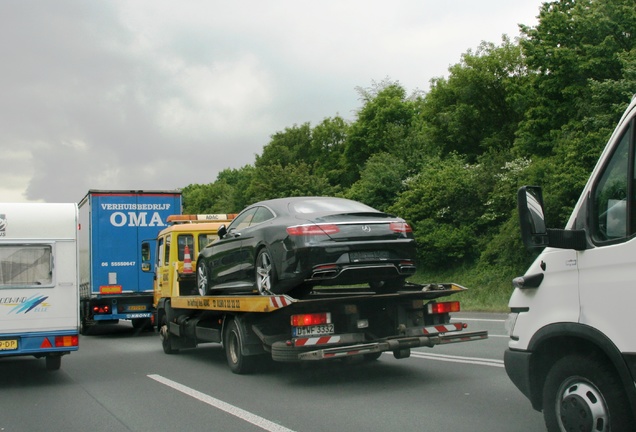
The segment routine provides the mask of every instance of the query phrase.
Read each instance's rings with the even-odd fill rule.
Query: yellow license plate
[[[17,340],[11,339],[13,340],[0,340],[0,351],[7,350],[17,350],[18,348],[18,340]]]
[[[133,305],[128,307],[128,310],[135,311],[139,311],[146,310],[146,306],[142,305],[138,305],[138,306]]]

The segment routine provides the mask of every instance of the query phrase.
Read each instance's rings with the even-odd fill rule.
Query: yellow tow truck
[[[286,295],[200,295],[193,266],[200,250],[214,237],[220,226],[230,221],[234,215],[183,215],[170,220],[173,224],[161,232],[156,240],[157,260],[154,264],[156,321],[165,353],[174,354],[184,349],[194,348],[201,343],[223,343],[230,370],[239,374],[252,372],[265,357],[282,362],[336,359],[356,357],[365,360],[376,360],[385,351],[392,352],[395,358],[409,358],[411,348],[487,339],[487,331],[466,332],[467,323],[451,322],[450,315],[460,310],[460,302],[437,300],[465,291],[464,287],[453,283],[407,284],[397,293],[371,292],[368,286],[357,286],[318,288],[300,300]],[[144,271],[153,271],[153,263],[143,261]]]

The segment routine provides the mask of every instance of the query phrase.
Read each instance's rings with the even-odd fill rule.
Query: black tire
[[[257,256],[255,268],[256,287],[260,295],[270,295],[274,294],[274,288],[277,278],[274,266],[269,252],[265,249],[261,249]]]
[[[160,337],[162,342],[162,346],[164,353],[169,354],[178,354],[180,350],[172,348],[172,344],[171,341],[174,336],[170,334],[168,327],[168,323],[167,319],[164,314],[161,319],[161,323],[158,329]]]
[[[46,365],[46,369],[49,371],[56,371],[60,369],[61,365],[61,355],[47,355],[45,358]]]
[[[206,265],[202,260],[197,263],[197,274],[196,278],[197,282],[197,290],[196,294],[203,296],[207,295],[209,292],[209,272]]]
[[[254,371],[256,368],[259,356],[248,356],[244,355],[243,344],[244,338],[240,328],[234,319],[230,319],[225,328],[223,342],[228,364],[232,372],[238,374],[248,374]]]
[[[80,334],[86,336],[91,334],[91,330],[93,326],[93,324],[89,323],[88,320],[83,317],[80,320]]]
[[[138,318],[136,319],[132,319],[132,325],[134,329],[142,331],[152,331],[153,327],[152,322],[150,318]]]
[[[382,356],[382,352],[376,352],[374,353],[364,354],[363,356],[365,361],[370,362],[376,361],[377,360]]]
[[[549,432],[558,432],[574,430],[601,431],[617,431],[630,430],[633,426],[628,399],[623,389],[623,384],[612,366],[608,361],[595,356],[572,354],[557,361],[548,372],[543,391],[543,410],[546,427]]]

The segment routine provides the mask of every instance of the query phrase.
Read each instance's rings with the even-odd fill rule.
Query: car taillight
[[[302,225],[292,226],[287,228],[287,233],[292,236],[305,236],[328,235],[337,233],[340,231],[338,226],[334,224],[317,224],[313,225]]]
[[[107,305],[100,305],[98,306],[94,306],[93,309],[93,313],[98,314],[106,314],[110,313],[110,307]]]
[[[73,335],[71,336],[55,336],[55,340],[54,341],[55,347],[73,347],[78,346],[78,337],[77,335]]]
[[[390,230],[394,232],[403,233],[407,233],[412,232],[412,229],[408,223],[404,222],[391,222],[390,225]]]
[[[304,326],[317,325],[331,323],[331,313],[314,313],[310,314],[300,314],[291,316],[291,325],[295,327],[300,326]]]
[[[453,312],[460,312],[460,303],[457,301],[453,301],[451,302],[439,302],[441,303],[433,302],[427,304],[427,309],[429,314],[441,314]]]

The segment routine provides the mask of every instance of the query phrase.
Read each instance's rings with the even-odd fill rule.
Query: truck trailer
[[[78,349],[79,309],[78,238],[78,209],[75,203],[0,203],[0,357],[17,356],[33,356],[46,359],[46,369],[55,370],[60,369],[62,356]]]
[[[172,214],[181,212],[181,191],[135,191],[113,190],[90,190],[79,203],[80,231],[80,318],[81,334],[88,334],[91,327],[97,324],[112,324],[124,320],[131,320],[134,328],[152,328],[153,306],[153,276],[142,270],[141,258],[139,254],[141,243],[147,239],[155,239],[160,230],[167,226],[167,217]]]

